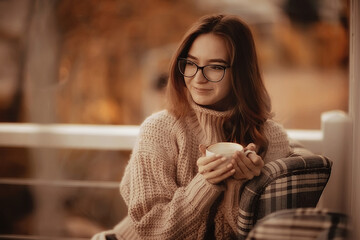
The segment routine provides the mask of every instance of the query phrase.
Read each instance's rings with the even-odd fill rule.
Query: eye
[[[195,66],[196,64],[194,62],[187,60],[186,63],[187,66]]]
[[[210,69],[215,70],[224,70],[225,67],[220,65],[210,65],[210,67],[209,65]]]

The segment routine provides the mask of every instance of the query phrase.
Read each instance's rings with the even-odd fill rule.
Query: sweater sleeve
[[[137,235],[143,239],[184,239],[200,230],[200,225],[206,221],[206,215],[212,204],[223,190],[221,187],[208,183],[199,173],[194,177],[187,186],[178,186],[176,179],[176,168],[175,159],[177,155],[175,138],[171,139],[173,127],[168,122],[150,121],[146,121],[141,128],[139,138],[128,165],[125,171],[125,174],[120,186],[121,193],[128,207],[128,213]]]

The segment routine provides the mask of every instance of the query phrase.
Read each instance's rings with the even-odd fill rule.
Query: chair
[[[339,213],[328,212],[327,210],[314,208],[299,208],[297,209],[283,210],[270,214],[258,222],[249,234],[246,240],[322,240],[343,240],[347,239],[348,233],[348,219],[346,215]]]
[[[329,179],[331,171],[332,163],[329,159],[323,156],[311,154],[305,150],[301,150],[299,155],[299,151],[297,151],[289,157],[276,160],[266,164],[262,170],[261,175],[245,183],[240,191],[239,208],[236,225],[237,229],[238,239],[245,239],[258,220],[262,219],[267,215],[280,210],[298,208],[315,208],[322,193]]]

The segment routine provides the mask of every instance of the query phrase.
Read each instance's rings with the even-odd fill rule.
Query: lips
[[[198,93],[203,94],[207,93],[206,94],[212,91],[212,89],[201,88],[193,87],[193,89]]]

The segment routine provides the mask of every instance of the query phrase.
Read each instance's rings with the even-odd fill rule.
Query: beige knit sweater
[[[128,207],[128,216],[112,230],[95,235],[92,239],[105,239],[105,234],[115,234],[118,239],[231,239],[235,237],[235,216],[240,186],[242,182],[232,179],[222,186],[210,184],[197,171],[196,161],[200,157],[199,144],[207,145],[220,141],[224,141],[224,135],[222,129],[223,121],[229,117],[230,111],[220,112],[203,108],[193,103],[192,105],[193,111],[182,121],[177,119],[165,110],[155,114],[146,119],[141,126],[138,140],[134,148],[128,165],[125,171],[120,187],[121,194]],[[265,134],[269,141],[269,146],[264,161],[268,162],[279,158],[288,156],[290,152],[289,142],[286,133],[282,127],[273,121],[269,120],[265,124]]]

